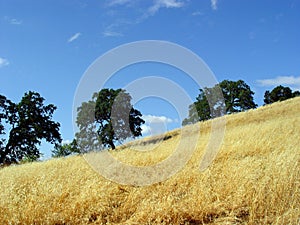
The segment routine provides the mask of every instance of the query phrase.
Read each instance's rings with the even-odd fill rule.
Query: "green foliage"
[[[281,85],[280,85],[276,87],[270,92],[271,91],[266,91],[264,97],[264,103],[266,104],[270,104],[279,101],[283,101],[291,98],[296,96],[300,94],[299,91],[297,91],[293,93],[291,89],[289,87],[285,87]]]
[[[0,95],[0,135],[2,135],[6,134],[4,125],[2,124],[7,123],[12,123],[15,119],[15,104],[13,103],[4,96],[2,95]],[[5,145],[6,140],[0,136],[0,165],[4,163],[9,164],[9,162],[5,162],[5,159],[7,156]]]
[[[208,91],[208,88],[204,88],[204,90],[200,89],[200,93],[196,99],[196,100],[194,103],[189,106],[189,117],[183,120],[182,124],[185,125],[196,123],[196,122],[201,121],[207,120],[211,118],[211,115],[209,103],[206,96],[205,91]]]
[[[293,97],[297,97],[300,96],[300,91],[297,91],[293,92]]]
[[[97,132],[97,124],[95,119],[95,115],[96,101],[98,94],[94,93],[92,100],[91,100],[87,102],[83,102],[81,106],[77,109],[78,115],[77,113],[76,123],[79,128],[79,132],[76,133],[75,136],[79,147],[82,153],[86,153],[87,152],[92,151],[103,148],[101,141]]]
[[[189,106],[189,114],[188,118],[184,119],[182,124],[185,125],[195,123],[199,121],[202,121],[221,116],[225,114],[225,113],[229,114],[239,112],[258,107],[255,103],[253,98],[254,92],[250,88],[245,82],[241,80],[235,81],[223,80],[220,84],[210,88],[206,87],[204,89],[200,89],[200,93],[193,104]],[[224,99],[224,101],[221,100]]]
[[[80,152],[80,150],[77,143],[76,139],[72,139],[74,140],[71,143],[67,144],[56,144],[54,148],[54,150],[52,150],[52,157],[64,157],[73,154],[79,154]]]
[[[234,81],[225,80],[220,83],[220,84],[224,97],[226,105],[226,112],[229,114],[236,112],[239,112],[251,109],[258,107],[257,106],[254,102],[253,96],[254,94],[249,85],[248,85],[243,81],[242,80]]]
[[[80,131],[76,135],[80,148],[82,148],[86,151],[101,149],[108,146],[115,150],[115,141],[121,142],[129,138],[133,138],[141,135],[141,126],[145,121],[141,119],[142,114],[131,105],[131,96],[122,89],[102,89],[99,93],[95,93],[91,101],[82,103],[81,107],[78,108],[78,113],[76,121]]]
[[[21,161],[19,162],[22,164],[24,164],[34,162],[38,160],[40,156],[41,157],[43,155],[41,154],[38,156],[33,156],[35,155],[30,156],[30,155],[23,157]]]
[[[5,149],[4,144],[5,140],[1,135],[4,135],[5,133],[5,129],[3,124],[2,123],[6,118],[6,98],[7,97],[0,95],[0,161],[5,155],[4,156]]]
[[[42,139],[52,144],[61,143],[61,139],[59,131],[60,124],[52,121],[52,116],[57,107],[51,104],[44,106],[44,98],[41,97],[39,93],[33,92],[29,92],[24,94],[23,98],[21,99],[20,103],[16,104],[2,97],[1,103],[2,113],[5,112],[5,120],[11,127],[6,145],[1,147],[0,164],[7,163],[17,163],[24,159],[37,159],[41,156],[38,147],[41,143]]]

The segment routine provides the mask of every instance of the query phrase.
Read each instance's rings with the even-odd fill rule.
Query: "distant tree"
[[[122,89],[102,89],[99,93],[95,93],[92,100],[85,102],[77,109],[78,113],[76,122],[79,128],[79,132],[76,133],[76,137],[79,147],[87,151],[102,149],[104,147],[110,147],[115,150],[115,142],[120,142],[120,143],[128,138],[132,138],[141,136],[141,125],[146,122],[141,118],[142,114],[136,109],[134,109],[131,103],[131,96]]]
[[[0,164],[7,163],[17,163],[24,159],[38,159],[40,156],[40,152],[38,148],[42,139],[52,144],[61,143],[61,137],[59,131],[60,124],[52,121],[52,116],[57,107],[51,104],[44,106],[44,98],[41,97],[39,93],[29,91],[31,92],[25,93],[19,104],[13,103],[7,100],[8,104],[6,104],[6,121],[11,127],[6,145],[1,152]]]
[[[300,96],[300,91],[297,91],[293,92],[293,97],[297,97]]]
[[[270,104],[279,101],[283,101],[293,97],[296,95],[297,95],[297,93],[293,94],[292,90],[288,87],[285,87],[281,85],[280,85],[276,87],[270,92],[271,91],[266,91],[264,97],[264,103],[266,104]]]
[[[218,117],[224,115],[224,111],[228,114],[244,111],[250,109],[258,107],[254,102],[253,98],[254,92],[250,88],[243,80],[233,81],[225,80],[211,88],[200,89],[200,93],[193,104],[189,106],[189,114],[188,118],[184,119],[182,124],[184,125],[206,120],[212,118]],[[224,102],[220,101],[224,96],[225,106]],[[221,94],[219,90],[221,90]]]
[[[76,139],[72,139],[74,140],[70,143],[62,144],[56,144],[54,148],[54,150],[52,150],[52,157],[64,157],[73,154],[79,154],[80,152],[80,150],[77,143]]]

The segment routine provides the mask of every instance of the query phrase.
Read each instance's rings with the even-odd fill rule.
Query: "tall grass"
[[[190,135],[199,135],[197,147],[191,159],[182,170],[168,180],[145,187],[120,185],[105,179],[94,171],[87,163],[82,156],[77,156],[15,166],[0,169],[0,220],[2,224],[279,224],[299,224],[300,218],[300,97],[242,113],[226,116],[226,133],[219,153],[209,168],[202,173],[198,168],[210,136],[211,120],[200,123],[201,133],[193,131],[192,126],[186,128],[190,130]],[[115,157],[124,162],[138,166],[152,165],[168,157],[174,150],[180,140],[180,130],[176,130],[166,134],[172,138],[155,137],[133,143],[112,153]]]

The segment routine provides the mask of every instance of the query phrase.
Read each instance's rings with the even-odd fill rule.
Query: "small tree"
[[[300,91],[297,91],[293,92],[293,97],[297,97],[300,96]]]
[[[77,143],[76,139],[72,139],[74,140],[70,143],[68,144],[56,144],[54,148],[54,150],[52,150],[52,157],[63,157],[68,156],[72,154],[79,154],[80,152],[80,150]]]
[[[296,95],[297,95],[297,93],[293,94],[292,90],[288,87],[285,87],[281,85],[280,85],[276,87],[270,92],[271,91],[266,91],[264,97],[264,103],[266,104],[270,104],[279,101],[283,101],[293,97]]]

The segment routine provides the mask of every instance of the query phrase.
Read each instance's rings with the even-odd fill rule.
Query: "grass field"
[[[93,170],[82,156],[77,156],[8,167],[0,169],[0,224],[185,224],[300,224],[300,97],[226,117],[226,132],[220,151],[210,167],[203,172],[199,171],[199,165],[210,136],[212,120],[200,123],[201,131],[198,141],[196,150],[184,168],[168,180],[147,186],[121,185],[107,180]],[[121,161],[138,166],[149,166],[167,158],[174,151],[180,140],[181,134],[179,129],[166,134],[167,138],[155,146],[158,137],[149,138],[121,148],[112,154]],[[189,126],[191,136],[198,136],[198,132],[193,131],[193,126]],[[135,147],[146,151],[132,151]]]

